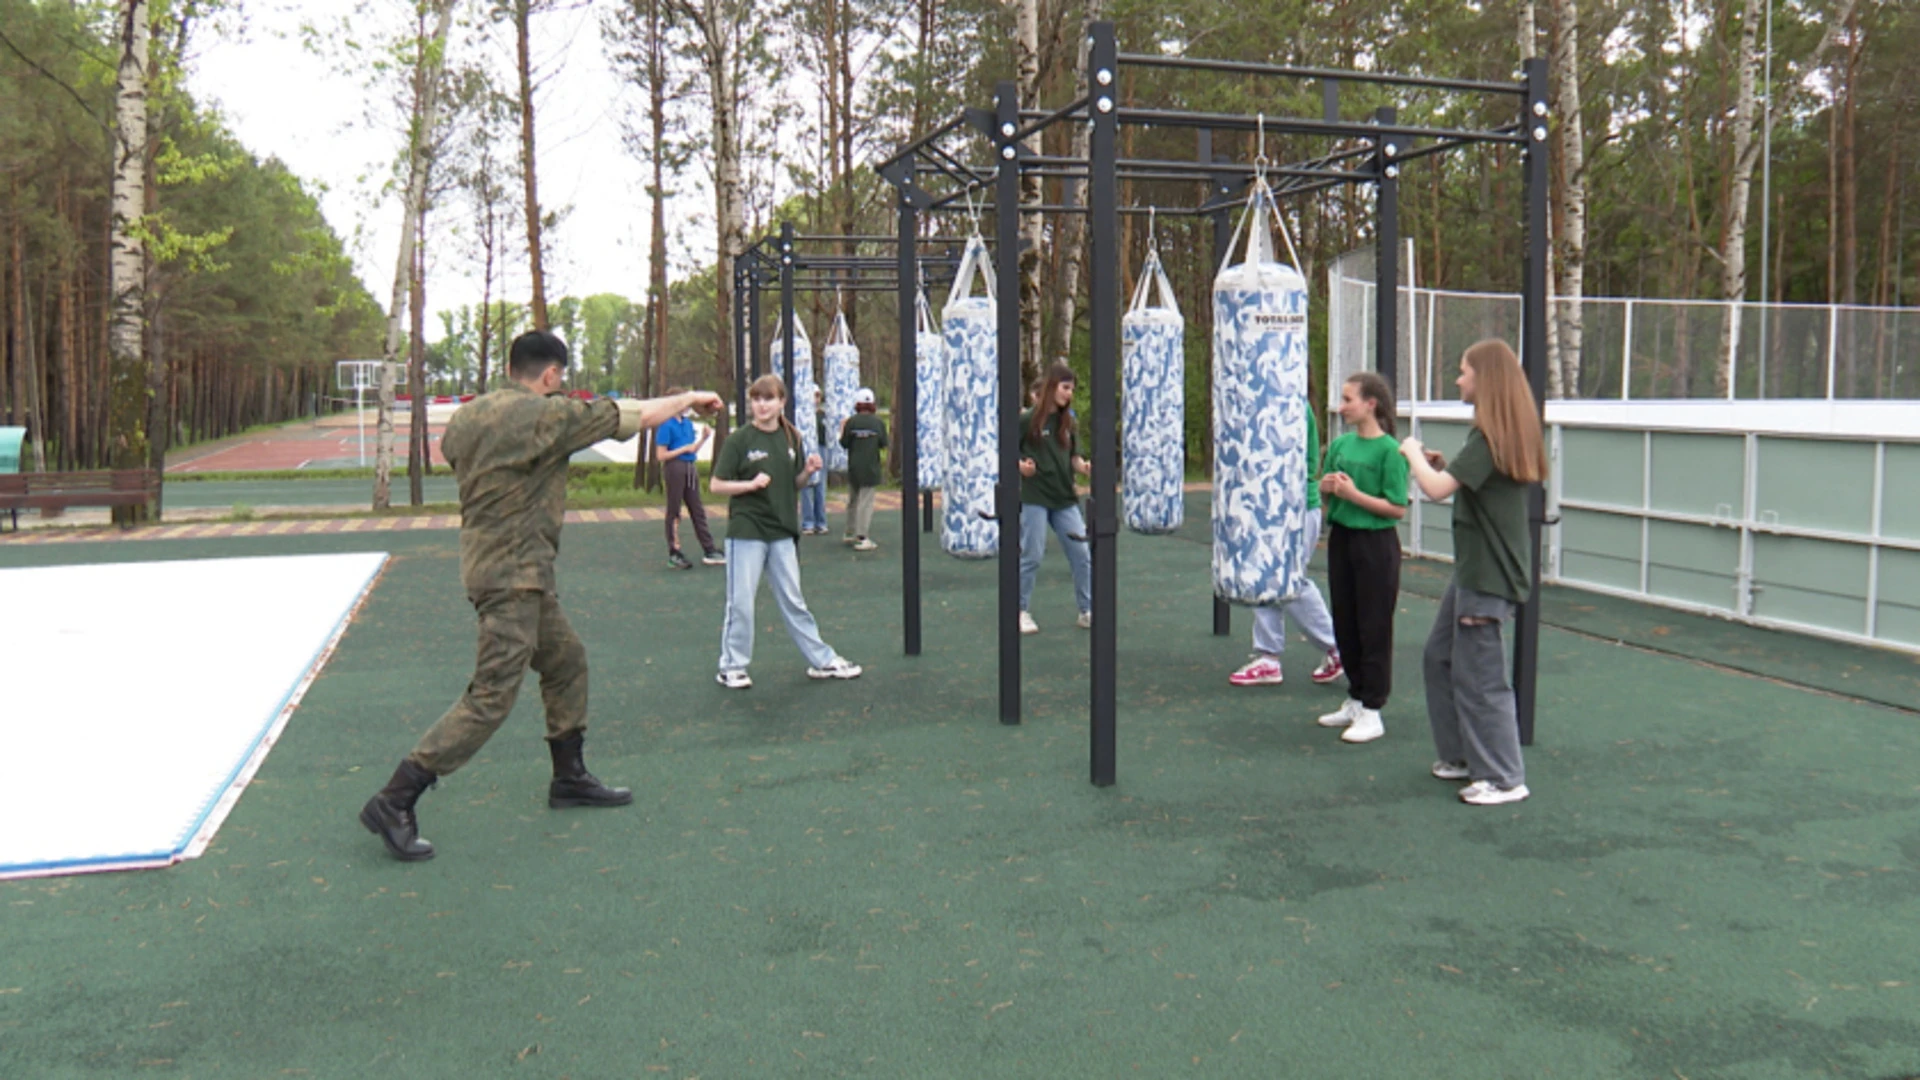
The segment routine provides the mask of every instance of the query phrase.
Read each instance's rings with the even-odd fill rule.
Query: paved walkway
[[[326,517],[238,522],[230,521],[177,521],[118,530],[106,522],[103,510],[96,521],[76,520],[70,516],[61,526],[51,524],[0,534],[0,545],[12,545],[304,535],[330,533],[385,533],[459,529],[459,514],[443,514],[378,517]],[[564,516],[567,524],[663,521],[664,507],[621,507],[571,510]],[[898,490],[883,490],[876,494],[876,510],[898,510],[901,501]],[[845,512],[845,495],[830,496],[829,512]],[[726,518],[724,501],[706,508],[710,517]],[[288,509],[311,512],[328,508],[304,507]],[[358,508],[336,508],[343,515]]]

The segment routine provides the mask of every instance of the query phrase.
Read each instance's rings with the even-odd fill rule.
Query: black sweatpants
[[[1352,696],[1366,708],[1378,710],[1387,703],[1391,691],[1393,632],[1402,554],[1396,528],[1370,530],[1354,529],[1335,523],[1329,529],[1329,597],[1336,641]]]
[[[663,479],[667,497],[667,505],[665,521],[666,537],[671,551],[681,550],[678,540],[678,522],[683,502],[704,553],[716,550],[709,528],[705,511],[699,495],[697,462],[682,461],[677,458],[664,463]]]

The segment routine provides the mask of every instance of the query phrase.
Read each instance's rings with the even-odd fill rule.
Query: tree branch
[[[72,96],[84,111],[105,129],[110,131],[111,127],[88,103],[73,87],[28,56],[5,34],[4,30],[0,30],[0,42],[24,63]]]

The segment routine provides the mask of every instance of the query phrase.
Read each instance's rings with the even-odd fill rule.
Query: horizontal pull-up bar
[[[1051,113],[1045,114],[1007,138],[1006,142],[1019,142],[1055,122],[1075,112],[1085,110],[1090,98],[1084,95],[1067,105]],[[1024,110],[1022,114],[1024,120],[1025,116]]]
[[[1527,90],[1524,82],[1505,83],[1471,80],[1369,73],[1353,71],[1220,60],[1197,60],[1184,57],[1144,54],[1121,53],[1116,57],[1120,66],[1210,71],[1227,73],[1252,74],[1370,84],[1421,87],[1525,97]]]
[[[819,242],[853,242],[864,243],[897,244],[899,239],[898,235],[833,235],[797,234],[792,238],[796,241]],[[964,242],[965,237],[944,237],[936,236],[919,238],[919,243]],[[885,260],[892,266],[895,256],[873,256]]]
[[[1270,175],[1322,179],[1372,179],[1372,174],[1302,165],[1256,167],[1252,166],[1209,166],[1199,162],[1122,160],[1116,163],[1116,176],[1121,179],[1152,179],[1210,181],[1216,174],[1227,172],[1249,175],[1260,172]],[[1027,162],[1036,162],[1038,167],[1021,169],[1023,174],[1049,177],[1087,179],[1086,161],[1074,158],[1027,158]]]
[[[883,171],[915,153],[923,147],[942,137],[966,123],[966,118],[964,114],[952,118],[921,137],[904,146],[892,156],[875,166],[877,171]]]
[[[1525,137],[1510,130],[1489,130],[1453,129],[1360,122],[1310,120],[1295,118],[1128,108],[1115,109],[1119,122],[1125,124],[1239,131],[1263,130],[1268,134],[1292,134],[1369,139],[1394,138],[1413,139],[1449,139],[1463,142],[1526,143]]]

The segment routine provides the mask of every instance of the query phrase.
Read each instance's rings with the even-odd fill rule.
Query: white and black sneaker
[[[716,676],[716,680],[721,686],[731,689],[743,689],[752,687],[752,680],[744,669],[720,670]]]
[[[811,679],[851,679],[859,677],[862,673],[862,668],[841,657],[836,655],[824,667],[808,667],[807,674]]]

